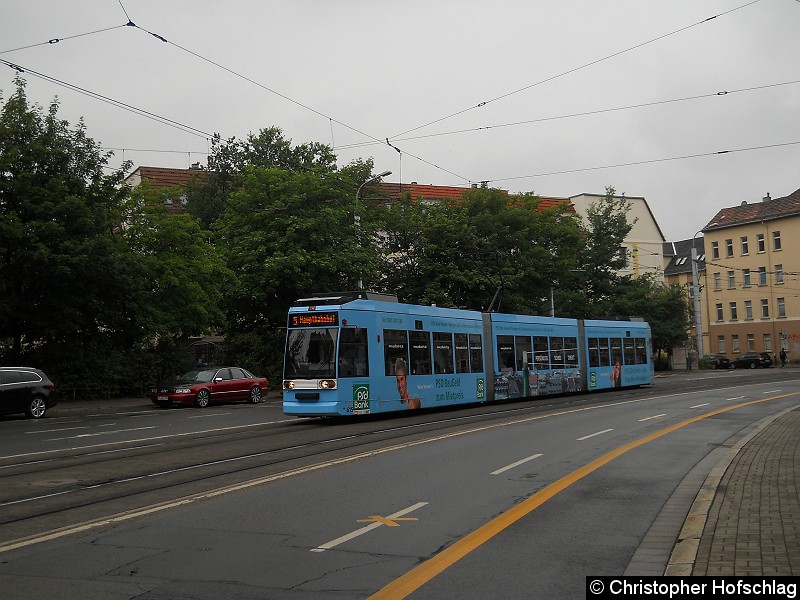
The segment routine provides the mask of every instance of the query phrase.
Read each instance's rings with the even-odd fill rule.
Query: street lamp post
[[[696,343],[698,360],[702,359],[704,355],[703,348],[703,338],[699,281],[698,268],[698,256],[695,244],[695,239],[701,231],[697,231],[692,239],[691,253],[692,275],[692,287],[694,307],[694,321],[696,337]]]
[[[361,190],[368,184],[393,174],[391,171],[385,171],[372,177],[362,183],[358,188],[356,193],[354,209],[354,221],[356,240],[358,246],[360,247],[361,243],[361,220],[359,212],[359,202]],[[359,274],[357,285],[359,290],[363,290],[363,282]]]

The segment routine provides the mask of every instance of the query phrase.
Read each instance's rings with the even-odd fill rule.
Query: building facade
[[[633,224],[620,249],[620,253],[624,256],[627,265],[619,271],[619,275],[629,275],[636,277],[649,273],[657,273],[661,276],[664,266],[663,246],[665,238],[645,198],[641,197],[624,197],[630,204],[630,210],[628,214],[628,222]],[[590,194],[581,194],[568,198],[576,211],[585,221],[590,207],[594,204],[603,200],[604,195]]]
[[[673,368],[680,369],[687,367],[686,359],[690,348],[703,348],[705,354],[709,354],[708,323],[709,319],[706,303],[702,302],[703,295],[701,283],[704,279],[706,267],[705,263],[706,259],[703,236],[698,236],[693,239],[664,243],[663,252],[665,262],[664,271],[664,280],[666,285],[677,285],[685,290],[687,303],[692,308],[692,325],[689,332],[689,339],[683,348],[673,348]],[[695,294],[692,247],[696,258],[700,302],[700,332],[698,333],[694,294]],[[698,335],[702,336],[700,345],[698,343]]]
[[[708,316],[708,344],[706,352],[723,354],[732,357],[747,351],[766,352],[774,356],[784,349],[795,359],[800,358],[800,243],[800,189],[786,197],[773,199],[767,195],[760,203],[747,203],[720,210],[702,230],[705,236],[706,269],[703,280],[704,311]]]

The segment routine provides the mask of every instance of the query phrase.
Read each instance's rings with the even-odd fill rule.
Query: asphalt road
[[[146,406],[66,414],[35,422],[13,419],[0,420],[0,585],[4,598],[328,598],[401,597],[412,592],[414,598],[582,598],[586,575],[622,574],[654,519],[682,479],[710,450],[767,416],[799,403],[800,371],[773,369],[762,371],[697,372],[660,379],[650,388],[552,400],[350,421],[284,418],[277,405],[228,405],[208,409],[154,410]]]

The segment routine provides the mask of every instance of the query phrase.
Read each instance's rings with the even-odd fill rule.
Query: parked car
[[[55,384],[39,369],[27,367],[0,367],[0,413],[9,414],[24,412],[29,418],[36,419],[42,418],[48,409],[54,406],[58,400]]]
[[[744,368],[771,367],[773,363],[771,356],[767,353],[763,352],[748,352],[738,356],[732,363],[733,369]]]
[[[190,371],[179,377],[175,383],[151,389],[151,399],[153,403],[162,406],[193,404],[201,408],[215,402],[226,402],[238,400],[245,400],[255,404],[260,402],[269,389],[269,381],[265,378],[256,376],[244,369],[237,367],[210,367]]]
[[[731,363],[730,359],[722,355],[718,355],[713,354],[705,356],[705,361],[708,366],[712,369],[727,369],[730,367]]]

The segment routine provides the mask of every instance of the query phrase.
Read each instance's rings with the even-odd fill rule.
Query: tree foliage
[[[402,301],[485,310],[549,314],[553,300],[556,315],[583,318],[642,316],[651,323],[656,349],[667,349],[685,340],[690,314],[681,289],[662,285],[655,276],[633,279],[617,275],[623,259],[618,250],[634,224],[628,221],[630,203],[609,188],[584,221],[560,207],[545,210],[533,193],[514,195],[488,188],[468,190],[460,199],[434,204],[405,195],[390,202],[372,182],[372,160],[359,160],[339,169],[333,149],[318,143],[293,144],[277,127],[265,128],[243,140],[214,138],[207,171],[191,180],[186,190],[188,213],[165,210],[165,199],[179,194],[176,190],[130,189],[122,184],[123,170],[106,173],[108,157],[89,136],[82,122],[74,127],[59,119],[57,101],[46,110],[28,103],[22,79],[0,111],[0,361],[41,365],[62,387],[142,387],[185,366],[189,338],[214,333],[225,336],[229,360],[279,380],[287,309],[298,298],[321,292],[364,288],[398,294]]]

